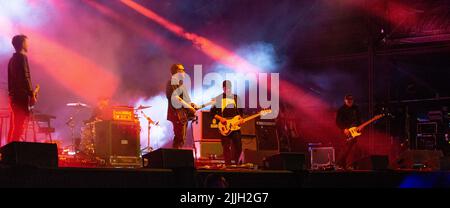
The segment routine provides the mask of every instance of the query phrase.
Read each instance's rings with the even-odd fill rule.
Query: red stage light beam
[[[262,70],[245,60],[245,59],[218,45],[206,38],[196,34],[188,32],[183,28],[157,14],[151,10],[131,0],[121,0],[122,3],[165,28],[178,36],[190,41],[200,50],[209,57],[235,70],[235,71],[256,73],[262,71]],[[306,102],[309,104],[314,103],[319,108],[325,108],[326,104],[314,97],[309,95],[299,88],[285,81],[280,80],[280,98],[286,101],[299,110],[313,117],[319,118],[323,118],[323,114],[318,113],[317,109],[313,111],[303,108],[301,104]],[[324,125],[330,127],[329,122],[320,122]]]
[[[112,96],[116,90],[119,84],[119,79],[116,75],[101,67],[84,57],[58,43],[47,38],[35,32],[29,31],[27,33],[30,40],[30,60],[39,65],[54,79],[58,81],[61,85],[73,92],[77,95],[86,99],[91,102],[95,102],[99,96]]]
[[[122,3],[148,18],[159,24],[176,35],[192,42],[196,48],[200,50],[214,60],[216,60],[223,64],[232,68],[238,71],[245,72],[259,72],[260,70],[256,67],[248,62],[244,59],[228,50],[214,43],[208,39],[199,35],[192,33],[188,32],[181,27],[169,21],[147,8],[131,0],[121,0]]]
[[[335,112],[330,110],[329,106],[321,100],[309,94],[302,89],[286,81],[280,80],[279,90],[281,99],[293,106],[300,115],[305,115],[305,119],[313,119],[317,125],[313,129],[309,128],[302,128],[306,131],[310,131],[311,135],[316,135],[320,137],[329,139],[339,137],[340,131],[335,124]],[[147,8],[131,0],[121,0],[122,3],[148,18],[152,20],[178,36],[190,41],[200,50],[208,56],[217,61],[239,72],[249,72],[256,73],[261,71],[259,68],[249,63],[244,59],[228,50],[214,43],[206,38],[193,33],[190,33],[181,27],[169,21]]]
[[[296,112],[291,113],[297,113],[307,119],[314,121],[315,127],[313,128],[304,128],[304,131],[309,131],[310,135],[314,135],[325,138],[334,138],[339,137],[340,131],[335,124],[335,112],[331,109],[329,105],[325,103],[321,100],[309,94],[305,91],[289,82],[280,79],[279,91],[281,99],[295,108]],[[200,50],[209,57],[239,72],[247,72],[256,73],[262,71],[262,70],[246,61],[245,59],[218,45],[206,38],[193,33],[188,32],[183,28],[165,19],[149,9],[144,7],[137,3],[131,0],[121,0],[121,2],[146,17],[152,20],[178,36],[190,41]]]

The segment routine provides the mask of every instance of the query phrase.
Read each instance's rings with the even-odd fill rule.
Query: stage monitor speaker
[[[20,142],[12,142],[0,148],[1,162],[8,165],[27,166],[37,167],[42,168],[58,168],[58,157],[57,146],[56,144],[42,143]]]
[[[280,153],[266,158],[264,162],[264,166],[266,169],[273,170],[293,170],[291,171],[305,170],[305,154],[301,153],[285,152],[287,153]]]
[[[140,141],[139,133],[140,129],[139,123],[122,121],[102,121],[95,124],[95,130],[96,131],[95,138],[95,152],[96,156],[109,160],[111,156],[112,157],[120,156],[123,157],[139,157]]]
[[[241,156],[241,160],[243,164],[246,163],[250,163],[258,165],[259,167],[263,167],[264,165],[264,160],[269,157],[275,155],[279,153],[278,151],[257,151],[253,149],[245,149],[244,148],[243,153]]]
[[[144,167],[151,168],[170,168],[168,169],[177,168],[192,168],[195,166],[194,162],[193,151],[191,150],[169,149],[161,148],[147,154],[143,155],[144,163]]]
[[[428,168],[434,170],[440,170],[440,158],[444,156],[442,152],[443,151],[431,150],[407,150],[401,154],[397,160],[397,164],[398,168],[403,169],[424,168]]]
[[[359,160],[354,163],[354,168],[358,170],[388,170],[389,166],[389,157],[386,155],[370,155],[372,156],[365,157]]]
[[[450,157],[448,156],[446,157],[441,157],[440,160],[440,170],[444,170],[449,171],[450,169]]]
[[[223,159],[223,151],[222,147],[221,140],[215,139],[205,139],[195,142],[195,143],[197,158],[200,159]]]
[[[276,130],[276,125],[256,125],[256,129],[257,147],[259,151],[279,151],[279,141],[277,129]]]

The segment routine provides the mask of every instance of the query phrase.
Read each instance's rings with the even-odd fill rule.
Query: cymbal
[[[139,107],[135,108],[135,110],[141,110],[153,107],[151,106],[144,106],[140,105]]]
[[[89,108],[90,106],[86,104],[78,102],[79,103],[67,103],[66,106],[71,107],[85,108]]]

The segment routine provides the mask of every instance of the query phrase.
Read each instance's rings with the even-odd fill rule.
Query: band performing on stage
[[[186,146],[189,122],[198,122],[200,112],[209,112],[210,123],[202,124],[204,132],[209,128],[217,128],[216,132],[221,151],[196,154],[195,159],[217,157],[215,153],[219,153],[224,165],[219,167],[236,167],[250,161],[244,157],[241,128],[248,122],[272,112],[272,110],[263,110],[253,115],[246,117],[244,113],[245,106],[240,106],[241,102],[239,96],[233,93],[232,81],[226,79],[222,83],[222,94],[213,97],[209,103],[199,106],[192,102],[190,93],[187,87],[183,82],[187,75],[183,64],[172,64],[169,69],[170,79],[166,84],[167,114],[167,120],[171,122],[173,134],[172,149],[191,149],[193,146]],[[98,165],[99,160],[105,165],[141,166],[140,160],[143,150],[152,151],[150,140],[150,127],[159,123],[152,120],[151,115],[147,115],[142,111],[152,106],[141,106],[136,107],[112,105],[110,97],[100,96],[88,119],[84,120],[81,137],[75,138],[76,131],[74,115],[65,123],[70,127],[72,133],[71,154],[80,155]],[[26,131],[29,122],[35,123],[37,118],[43,118],[54,119],[44,115],[37,115],[32,113],[40,88],[38,84],[33,90],[27,53],[28,49],[28,37],[24,35],[13,36],[12,43],[16,51],[11,58],[8,65],[8,86],[11,114],[9,133],[7,139],[7,143],[18,141],[27,142]],[[344,96],[344,104],[336,112],[336,126],[340,129],[337,138],[342,138],[343,146],[330,147],[334,158],[334,152],[337,148],[337,160],[329,158],[322,164],[316,164],[315,158],[324,156],[311,154],[310,168],[316,169],[332,167],[336,170],[353,170],[355,163],[360,155],[358,140],[366,126],[388,115],[384,112],[363,123],[360,110],[350,93]],[[147,147],[143,149],[140,146],[140,133],[142,129],[139,120],[139,110],[148,123]],[[92,108],[88,105],[77,101],[77,103],[67,103],[67,106],[74,109],[78,112],[82,109]],[[112,150],[118,141],[124,144],[132,143],[136,145],[130,149]],[[257,136],[259,140],[270,139],[267,134]],[[285,130],[279,128],[277,133],[284,134],[283,131],[291,131],[285,125]],[[198,148],[194,144],[194,152],[205,151]],[[207,106],[211,106],[210,110],[199,111]],[[265,123],[261,117],[257,123]],[[281,144],[280,138],[276,136],[277,142]],[[116,158],[129,158],[122,161]],[[286,125],[286,120],[279,122]],[[50,137],[54,131],[48,132]],[[36,133],[34,133],[34,141],[36,141]],[[280,151],[282,147],[275,148]]]
[[[449,187],[450,153],[450,69],[450,8],[445,1],[406,0],[344,1],[267,0],[255,3],[233,0],[208,2],[191,0],[175,1],[144,1],[132,0],[110,1],[0,1],[0,126],[0,187],[5,183],[14,185],[41,177],[37,184],[70,183],[65,171],[83,181],[103,187],[113,180],[121,186],[161,183],[173,187],[195,186],[232,187],[313,187],[330,186],[335,187],[368,186],[406,187],[417,184]],[[433,178],[431,182],[424,179],[422,173]],[[98,171],[94,179],[90,173]]]

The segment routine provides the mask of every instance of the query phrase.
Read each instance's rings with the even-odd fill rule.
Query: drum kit
[[[81,112],[85,110],[92,109],[92,107],[86,104],[79,102],[74,103],[67,103],[66,106],[74,109],[66,124],[71,130],[72,144],[70,149],[75,153],[80,153],[87,156],[94,157],[95,155],[95,143],[96,133],[95,124],[104,120],[96,118],[92,118],[89,120],[85,120],[81,125],[80,134],[80,138],[77,138],[77,118]],[[141,105],[137,107],[126,107],[129,109],[134,111],[134,115],[133,122],[139,122],[139,112],[148,122],[147,146],[140,151],[152,152],[153,150],[150,144],[150,131],[151,125],[158,125],[158,122],[154,121],[142,111],[146,109],[151,108],[151,106],[145,106]],[[117,108],[124,109],[124,106],[117,106]],[[113,109],[116,107],[112,107]],[[114,115],[112,118],[114,119]]]

